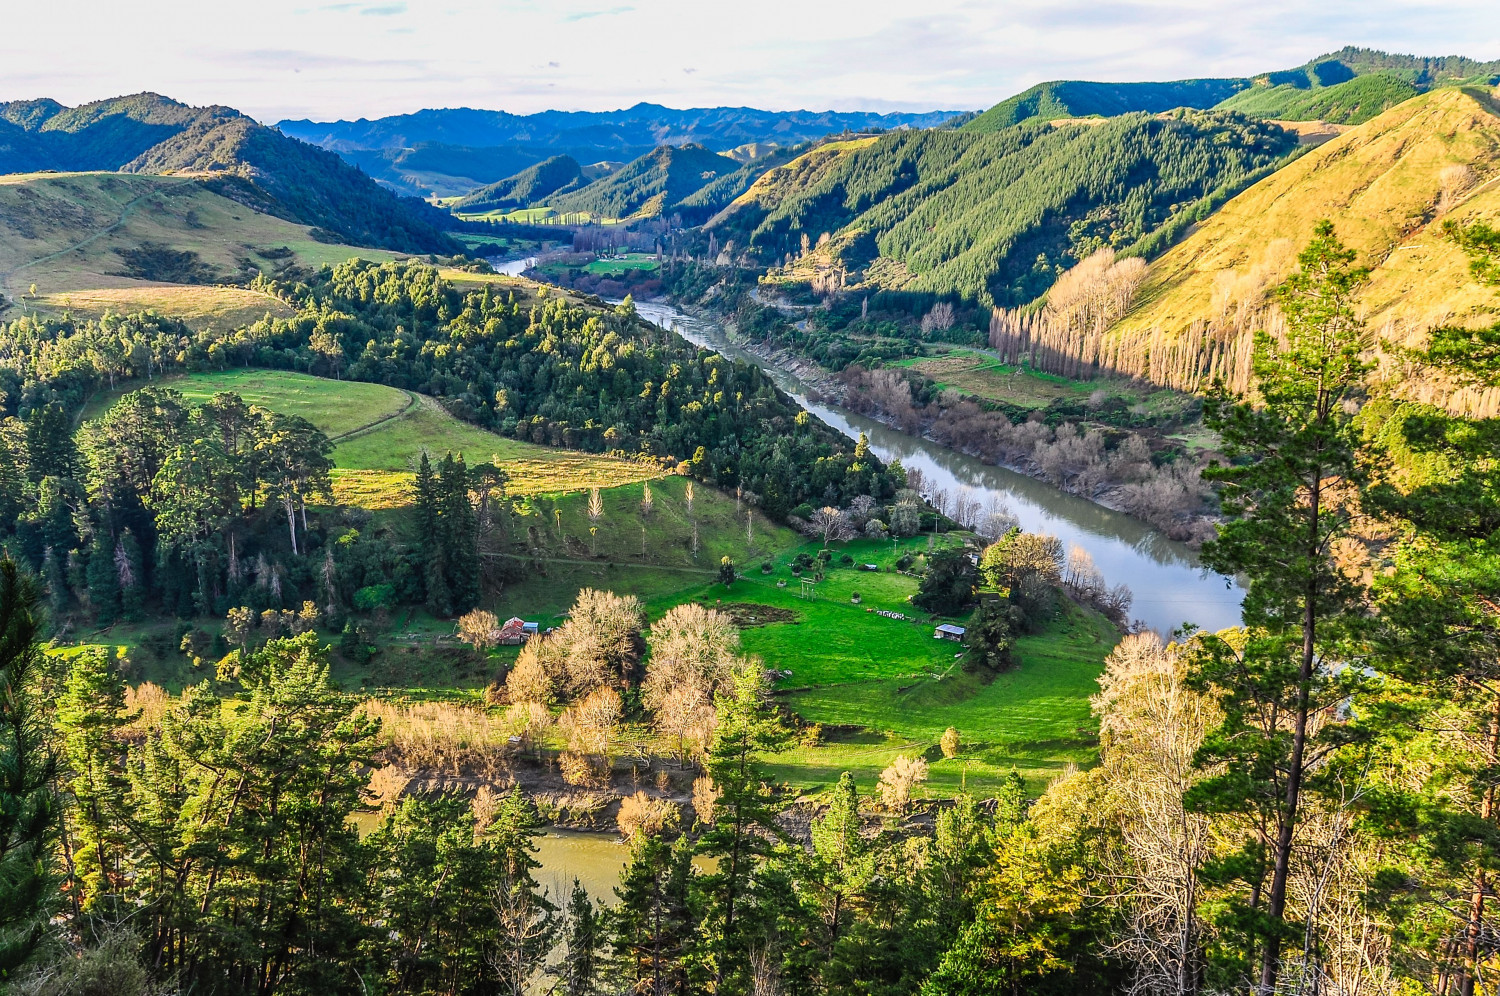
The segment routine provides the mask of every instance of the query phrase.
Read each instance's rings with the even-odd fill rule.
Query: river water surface
[[[956,493],[966,487],[983,506],[998,496],[1028,531],[1057,535],[1066,546],[1079,545],[1089,553],[1108,584],[1126,583],[1135,595],[1130,614],[1164,634],[1188,621],[1211,631],[1239,624],[1243,590],[1236,584],[1201,567],[1195,552],[1184,544],[1170,540],[1141,521],[1007,469],[989,465],[938,444],[896,430],[874,420],[828,404],[808,400],[809,387],[790,372],[736,345],[717,321],[684,313],[666,304],[636,302],[637,312],[649,321],[674,330],[693,343],[760,366],[783,389],[807,409],[853,439],[865,432],[876,455],[887,461],[899,459],[904,467],[920,469],[930,488]]]

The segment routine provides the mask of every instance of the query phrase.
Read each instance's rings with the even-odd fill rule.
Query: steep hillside
[[[560,192],[565,192],[586,183],[582,168],[571,156],[555,156],[522,170],[515,175],[473,191],[451,205],[453,211],[479,213],[490,211],[502,211],[528,207]]]
[[[2,318],[36,310],[91,315],[152,310],[181,317],[193,325],[241,323],[289,310],[272,296],[242,288],[218,286],[227,281],[242,281],[259,273],[274,274],[339,262],[356,255],[379,260],[392,259],[392,253],[318,241],[307,227],[253,211],[219,195],[199,178],[107,173],[0,175],[0,293],[9,303]]]
[[[1441,221],[1500,217],[1500,107],[1488,92],[1474,88],[1443,88],[1418,96],[1329,141],[1240,194],[1200,224],[1192,234],[1154,263],[1131,312],[1107,335],[1073,340],[1065,351],[1102,367],[1174,387],[1195,388],[1201,375],[1213,373],[1244,384],[1248,334],[1263,318],[1267,290],[1293,269],[1296,253],[1320,218],[1332,218],[1339,234],[1374,270],[1361,298],[1367,320],[1386,340],[1410,337],[1441,321],[1492,321],[1493,292],[1472,282],[1464,255],[1441,235]]]
[[[604,218],[648,217],[670,213],[689,196],[721,176],[737,173],[742,168],[738,162],[696,145],[664,146],[573,192],[548,199],[548,206],[561,213],[581,212]]]
[[[982,133],[995,131],[1031,119],[1052,120],[1099,116],[1110,117],[1132,112],[1160,112],[1179,107],[1210,108],[1250,85],[1246,79],[1195,79],[1168,82],[1106,83],[1079,81],[1057,81],[1039,84],[998,104],[962,125],[962,130]]]
[[[456,245],[442,232],[443,216],[418,202],[402,201],[336,156],[262,126],[229,107],[194,108],[154,94],[146,93],[69,108],[50,100],[0,104],[0,168],[8,172],[116,170],[141,173],[213,172],[216,190],[259,211],[328,231],[332,241],[340,240],[412,252],[453,252]]]
[[[1056,127],[1034,123],[995,132],[937,131],[892,134],[852,147],[825,146],[765,176],[712,223],[722,243],[731,240],[774,267],[772,278],[809,282],[832,279],[842,286],[860,285],[960,297],[1008,306],[1026,303],[1045,291],[1060,271],[1102,246],[1153,248],[1152,234],[1173,231],[1290,154],[1295,137],[1275,126],[1217,112],[1183,111],[1164,115],[1135,114],[1100,122]]]
[[[806,146],[800,146],[795,149],[773,149],[761,152],[734,172],[721,175],[682,200],[676,208],[687,224],[701,224],[743,195],[757,182],[769,172],[798,158],[798,151]]]
[[[1218,106],[1261,118],[1303,121],[1319,120],[1339,124],[1359,124],[1418,94],[1417,88],[1394,71],[1381,71],[1349,79],[1331,86],[1300,87],[1292,83],[1264,86],[1257,85],[1238,93]]]

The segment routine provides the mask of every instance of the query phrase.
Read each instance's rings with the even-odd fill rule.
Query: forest
[[[903,132],[851,150],[798,183],[776,183],[777,171],[763,179],[765,197],[752,192],[708,227],[722,245],[732,242],[770,268],[770,277],[809,282],[813,265],[831,271],[835,286],[865,282],[871,286],[1010,307],[1026,303],[1045,291],[1059,273],[1103,246],[1129,251],[1158,230],[1243,188],[1294,150],[1294,139],[1279,128],[1233,115],[1214,112],[1177,111],[1165,116],[1127,115],[1093,124],[1027,124],[986,134],[961,131]]]

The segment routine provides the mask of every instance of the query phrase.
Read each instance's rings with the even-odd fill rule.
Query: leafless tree
[[[1123,854],[1115,872],[1114,889],[1126,911],[1113,947],[1134,968],[1130,992],[1142,996],[1187,996],[1198,993],[1207,926],[1198,916],[1201,898],[1199,870],[1213,852],[1211,817],[1186,810],[1182,795],[1205,773],[1195,765],[1195,754],[1207,730],[1219,721],[1212,698],[1187,687],[1187,666],[1174,647],[1165,647],[1154,633],[1125,637],[1109,657],[1092,705],[1101,723],[1102,776],[1109,797],[1118,808]]]
[[[617,727],[622,715],[622,700],[612,687],[598,686],[580,701],[566,709],[558,720],[557,729],[564,739],[565,749],[561,759],[561,770],[565,781],[572,785],[599,787],[607,785],[613,760],[613,752],[617,737]]]
[[[848,539],[852,534],[847,515],[841,510],[828,505],[815,511],[809,521],[816,532],[821,535],[824,548],[829,542]]]
[[[469,645],[480,655],[486,655],[491,648],[498,645],[500,636],[500,624],[494,613],[484,609],[474,609],[459,618],[456,625],[459,640]]]
[[[670,610],[652,626],[648,634],[651,654],[641,691],[643,702],[651,712],[658,732],[677,740],[680,761],[705,752],[714,727],[714,696],[730,689],[737,669],[745,664],[739,654],[739,632],[727,615],[694,603],[685,603]]]
[[[928,776],[928,763],[921,757],[911,758],[900,754],[881,774],[877,788],[877,792],[885,808],[893,813],[904,814],[910,801],[913,789],[925,782]]]

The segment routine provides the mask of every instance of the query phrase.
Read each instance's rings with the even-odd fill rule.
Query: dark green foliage
[[[472,481],[463,457],[447,453],[435,474],[425,452],[421,455],[414,491],[418,546],[424,559],[427,606],[432,613],[441,617],[460,615],[474,606],[479,598],[479,555],[477,523],[471,497]],[[373,600],[374,592],[367,591],[367,602]]]
[[[674,842],[661,836],[637,835],[631,840],[631,857],[614,892],[619,901],[608,913],[611,958],[617,970],[638,991],[666,994],[689,993],[687,953],[707,940],[699,934],[688,890],[693,884],[692,845],[683,837]]]
[[[993,675],[1009,669],[1013,664],[1013,608],[999,597],[982,597],[979,607],[967,625],[965,643],[969,649],[963,663],[966,670],[986,675]]]
[[[698,145],[663,146],[578,190],[548,199],[548,206],[562,213],[583,212],[602,218],[624,218],[634,216],[670,215],[682,201],[717,177],[738,172],[741,164]]]
[[[507,178],[474,190],[454,203],[451,209],[457,212],[478,213],[522,208],[546,201],[550,197],[584,184],[582,169],[578,162],[569,155],[552,156]]]
[[[713,225],[719,238],[753,250],[768,264],[799,251],[804,235],[814,242],[831,232],[835,259],[851,271],[863,270],[877,257],[899,262],[911,278],[899,280],[902,293],[960,298],[1006,306],[1025,304],[1046,290],[1060,272],[1103,246],[1125,251],[1217,191],[1240,189],[1253,175],[1294,151],[1294,138],[1281,129],[1222,112],[1186,111],[1160,116],[1133,114],[1092,126],[1028,125],[988,134],[960,131],[895,134],[843,156],[827,170],[767,201],[744,200]]]
[[[564,996],[593,996],[600,991],[606,942],[606,918],[595,906],[581,883],[575,878],[568,900],[561,935],[562,955],[554,971],[558,977],[560,993]]]
[[[961,126],[961,130],[973,132],[993,132],[1032,119],[1048,120],[1097,116],[1111,117],[1133,112],[1158,113],[1180,107],[1205,109],[1220,103],[1249,85],[1248,79],[1196,79],[1167,82],[1105,83],[1078,81],[1059,81],[1039,84],[992,107]]]
[[[62,403],[53,401],[32,409],[26,420],[25,442],[30,479],[39,482],[43,477],[74,478],[78,477],[79,463],[78,453],[73,441],[71,421]]]
[[[912,603],[923,610],[937,615],[954,616],[959,614],[972,603],[979,573],[971,560],[969,551],[960,547],[944,549],[929,555],[927,569],[921,581],[918,594],[912,597]]]
[[[736,570],[733,561],[727,556],[722,558],[717,577],[718,582],[727,586],[732,585],[736,578]]]
[[[56,765],[34,687],[43,659],[37,640],[40,628],[37,593],[33,581],[9,557],[0,561],[0,983],[10,976],[36,952],[57,897],[53,894],[54,844],[60,812],[53,784]]]

